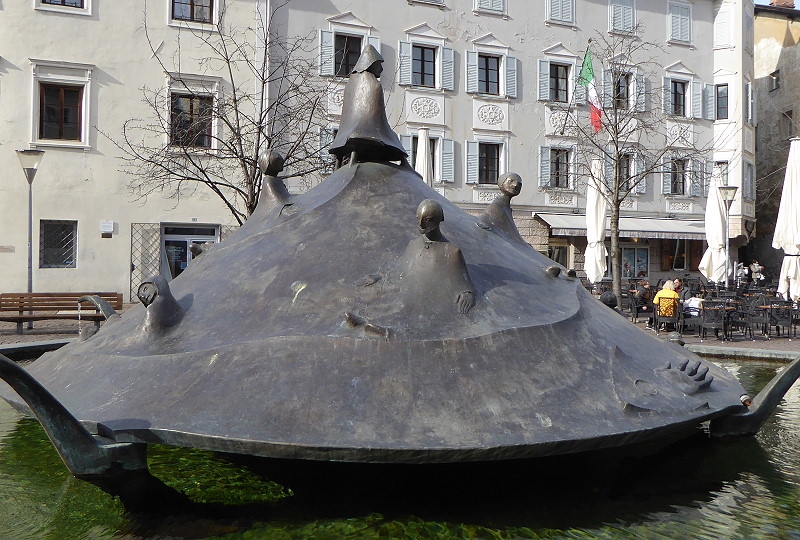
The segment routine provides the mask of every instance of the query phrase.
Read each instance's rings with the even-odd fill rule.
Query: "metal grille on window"
[[[160,235],[161,227],[159,223],[131,223],[131,261],[130,294],[131,301],[138,301],[137,292],[142,282],[151,277],[160,273]]]
[[[77,221],[51,220],[40,220],[39,252],[40,258],[39,264],[40,268],[76,268]]]

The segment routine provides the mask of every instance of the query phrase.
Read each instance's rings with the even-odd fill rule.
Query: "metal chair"
[[[792,335],[792,330],[796,330],[792,323],[793,323],[793,303],[790,301],[772,301],[770,304],[769,313],[768,336],[771,337],[771,329],[774,325],[778,336],[780,336],[782,327],[785,329],[785,334],[791,341]],[[796,337],[796,331],[793,336]]]
[[[681,307],[677,298],[660,298],[658,304],[654,306],[654,315],[655,319],[656,333],[660,333],[662,325],[666,328],[666,324],[672,324],[677,331],[681,332],[681,322],[682,316]]]
[[[701,326],[700,328],[701,342],[705,339],[707,331],[711,329],[715,330],[715,335],[719,336],[720,331],[723,333],[721,339],[724,341],[728,334],[729,330],[727,306],[724,301],[706,300],[703,304],[701,311]]]

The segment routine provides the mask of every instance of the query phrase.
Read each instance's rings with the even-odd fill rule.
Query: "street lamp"
[[[28,259],[27,292],[32,293],[32,184],[39,165],[44,154],[43,150],[17,150],[16,152],[29,185],[28,210],[28,253],[27,251]]]
[[[726,255],[725,266],[725,287],[727,291],[729,286],[730,264],[730,209],[738,187],[729,185],[725,185],[721,186],[718,186],[719,192],[725,204],[726,210],[726,244],[725,251]]]

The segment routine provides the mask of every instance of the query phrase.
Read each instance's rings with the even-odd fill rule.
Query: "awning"
[[[705,225],[703,220],[687,220],[663,218],[642,218],[620,217],[620,237],[629,237],[663,239],[678,239],[705,240]],[[553,236],[586,236],[586,216],[576,214],[563,214],[533,213],[534,217],[537,217],[549,225]]]

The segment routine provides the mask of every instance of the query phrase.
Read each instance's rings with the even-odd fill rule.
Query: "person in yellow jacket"
[[[672,280],[668,280],[662,285],[662,289],[658,291],[653,300],[654,307],[654,311],[657,311],[659,316],[666,317],[671,317],[676,314],[675,309],[681,309],[678,307],[679,295],[675,290],[674,282]],[[664,302],[663,306],[660,305],[660,300],[666,298],[675,299],[675,302]]]

